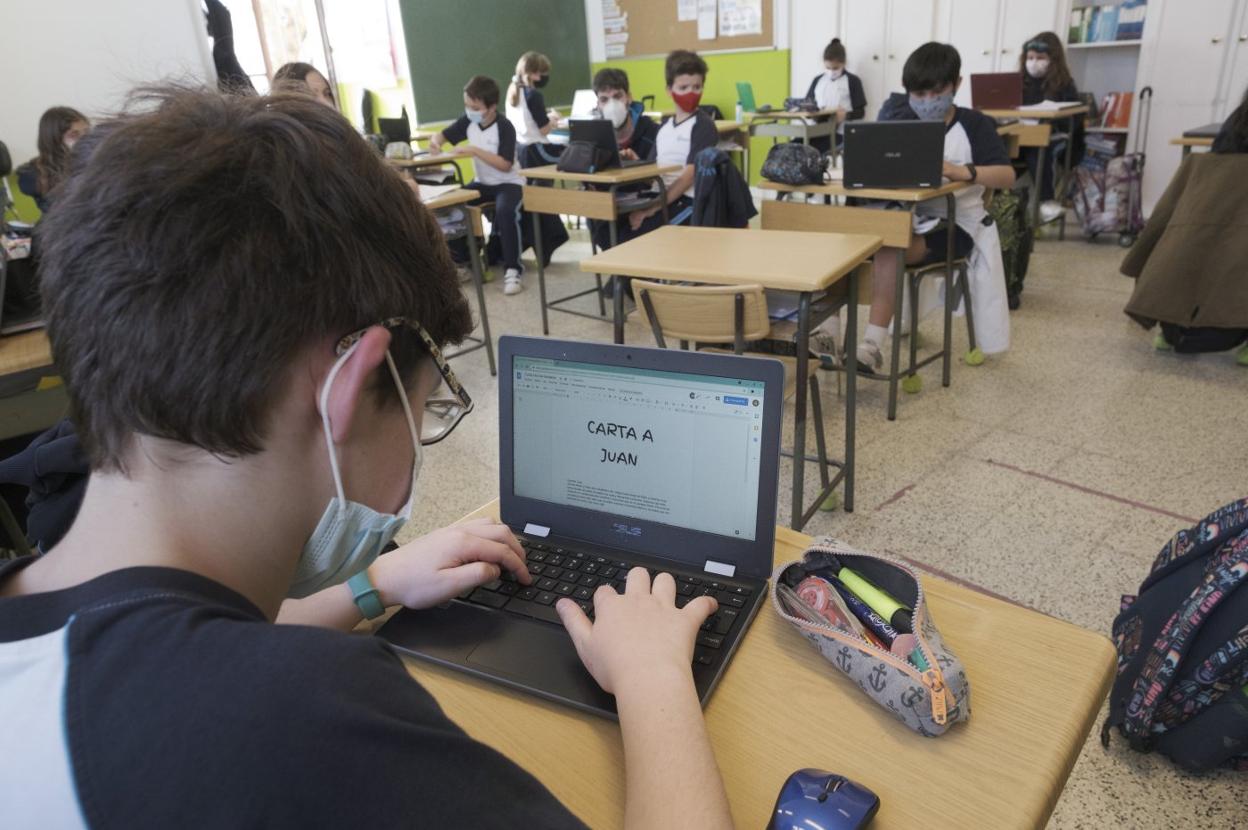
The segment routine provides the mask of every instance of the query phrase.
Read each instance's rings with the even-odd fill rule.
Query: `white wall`
[[[216,83],[200,0],[125,0],[121,2],[85,2],[81,0],[6,0],[0,32],[0,55],[3,61],[4,92],[0,97],[0,139],[7,143],[16,165],[35,155],[38,119],[49,106],[66,105],[93,117],[118,109],[132,87],[173,77]]]

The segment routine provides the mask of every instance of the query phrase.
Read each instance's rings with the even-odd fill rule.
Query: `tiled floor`
[[[886,422],[884,384],[860,383],[857,511],[818,514],[806,529],[813,534],[833,534],[861,547],[902,553],[1053,615],[1107,633],[1121,594],[1135,591],[1168,536],[1227,501],[1248,494],[1243,472],[1248,466],[1248,427],[1243,408],[1248,369],[1237,367],[1231,354],[1182,357],[1152,351],[1151,337],[1121,313],[1132,284],[1116,273],[1123,251],[1109,240],[1101,243],[1043,241],[1037,245],[1020,310],[1012,315],[1012,350],[976,369],[956,364],[951,388],[940,388],[938,366],[926,370],[921,394],[902,397],[897,422]],[[1050,823],[1051,828],[1248,827],[1243,774],[1186,775],[1158,757],[1135,755],[1118,739],[1107,752],[1093,735],[1082,752]],[[447,523],[494,497],[497,490],[497,394],[481,352],[454,361],[478,407],[453,436],[426,455],[417,513],[405,538]],[[494,333],[541,334],[535,275],[532,269],[525,293],[505,298],[497,282],[486,287]],[[557,252],[549,283],[556,292],[587,283],[574,264],[588,254],[588,244],[576,238]],[[609,340],[608,324],[560,314],[552,316],[552,336]],[[824,385],[829,435],[840,434],[835,381],[828,375]],[[647,329],[631,321],[628,342],[651,343]],[[789,514],[788,476],[782,467],[781,517]],[[959,326],[954,343],[966,342]]]

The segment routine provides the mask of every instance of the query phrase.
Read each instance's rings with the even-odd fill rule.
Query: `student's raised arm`
[[[595,621],[591,622],[574,602],[560,599],[556,607],[586,667],[602,687],[616,697],[625,755],[625,828],[632,830],[673,826],[673,810],[679,810],[679,826],[685,830],[719,830],[733,827],[730,809],[705,726],[691,671],[695,636],[704,620],[718,608],[711,597],[699,597],[680,609],[675,608],[676,585],[670,574],[659,574],[652,583],[644,568],[630,570],[623,596],[604,585],[594,595]]]

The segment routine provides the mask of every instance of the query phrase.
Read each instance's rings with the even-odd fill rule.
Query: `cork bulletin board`
[[[608,53],[608,60],[620,57],[628,58],[661,56],[677,48],[691,49],[698,52],[732,50],[775,46],[773,27],[773,0],[761,0],[761,33],[726,37],[717,29],[715,39],[700,39],[697,20],[682,21],[678,19],[679,0],[613,0],[613,5],[627,16],[625,31],[628,35],[622,56]],[[618,34],[620,30],[605,26],[606,35]]]

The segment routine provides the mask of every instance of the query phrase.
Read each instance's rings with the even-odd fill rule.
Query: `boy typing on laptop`
[[[924,235],[913,233],[906,249],[882,248],[874,258],[869,321],[857,350],[859,369],[877,373],[883,370],[883,348],[896,305],[896,275],[900,257],[907,266],[933,263],[945,259],[948,232],[954,234],[954,258],[969,257],[971,289],[978,346],[987,354],[1004,351],[1008,346],[1008,314],[1000,246],[995,225],[984,223],[983,190],[1010,187],[1016,177],[993,119],[977,111],[954,105],[953,98],[962,82],[960,57],[954,46],[930,41],[909,56],[903,68],[904,93],[892,93],[880,110],[879,121],[906,120],[944,121],[945,127],[943,179],[971,184],[956,195],[956,226],[951,229],[943,226]],[[922,203],[915,211],[921,216],[944,216],[945,200],[941,198]],[[827,333],[817,339],[821,351],[835,354],[837,334]]]
[[[151,108],[104,123],[84,144],[44,233],[43,288],[51,345],[91,467],[90,485],[73,526],[49,553],[0,567],[0,703],[16,717],[6,735],[26,760],[0,779],[0,826],[110,827],[363,826],[582,827],[536,780],[453,725],[381,640],[341,633],[390,604],[433,606],[508,569],[527,584],[517,542],[505,526],[485,521],[443,531],[376,558],[413,508],[424,449],[451,432],[472,404],[441,355],[440,345],[461,340],[472,324],[437,224],[342,117],[301,94],[246,98],[175,90],[154,95]],[[704,597],[676,610],[671,578],[632,571],[625,594],[599,590],[592,624],[573,603],[559,608],[587,668],[617,699],[627,763],[627,826],[660,827],[679,803],[685,827],[726,827],[732,821],[703,725],[689,667],[695,635],[716,602]]]

